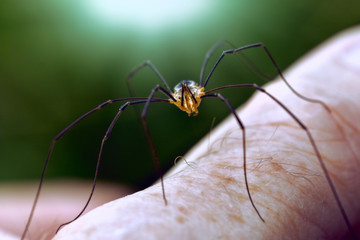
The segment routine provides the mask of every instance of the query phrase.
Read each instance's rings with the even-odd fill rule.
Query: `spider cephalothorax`
[[[197,83],[191,80],[183,80],[177,84],[174,88],[174,93],[172,93],[172,95],[176,100],[177,101],[173,101],[171,98],[169,102],[175,105],[180,109],[183,111],[187,112],[190,117],[192,113],[194,117],[198,114],[198,110],[197,109],[201,101],[201,96],[205,95],[204,91],[204,87],[199,86]]]

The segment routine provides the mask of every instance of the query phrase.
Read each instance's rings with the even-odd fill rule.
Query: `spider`
[[[53,138],[47,155],[34,201],[27,223],[22,235],[21,239],[25,238],[35,210],[42,186],[46,169],[56,143],[61,137],[81,121],[95,112],[112,103],[121,102],[125,102],[119,109],[109,126],[101,143],[91,192],[85,205],[78,215],[74,219],[59,226],[56,232],[62,227],[78,219],[83,213],[87,207],[91,199],[95,189],[100,161],[101,159],[104,144],[109,137],[114,126],[122,113],[130,106],[134,105],[145,104],[141,113],[141,119],[146,136],[151,148],[159,172],[164,204],[168,204],[166,197],[164,184],[158,155],[154,143],[152,139],[146,119],[150,103],[160,102],[164,102],[172,104],[190,116],[196,116],[198,113],[198,108],[202,100],[208,98],[217,98],[225,104],[237,122],[242,132],[243,162],[243,172],[247,194],[253,208],[261,221],[266,222],[253,201],[247,178],[246,155],[246,148],[245,127],[234,108],[224,96],[216,91],[229,88],[253,88],[265,94],[282,108],[299,126],[306,134],[320,165],[344,220],[351,234],[356,237],[352,228],[335,187],[313,138],[310,132],[304,123],[281,102],[275,97],[257,84],[237,84],[222,86],[206,91],[205,89],[211,77],[219,64],[226,55],[236,54],[248,49],[258,48],[262,48],[272,63],[283,82],[287,85],[290,90],[300,98],[306,101],[322,105],[327,112],[331,113],[330,108],[323,102],[319,100],[306,97],[299,93],[288,83],[267,47],[262,43],[251,44],[236,48],[227,41],[220,41],[211,48],[207,53],[203,62],[200,74],[200,79],[199,84],[191,80],[182,80],[174,87],[174,91],[172,91],[164,78],[155,66],[149,60],[133,69],[127,77],[128,84],[134,75],[142,69],[146,67],[150,68],[156,75],[164,86],[157,84],[151,91],[148,97],[132,97],[111,99],[100,104],[74,121]],[[223,51],[204,80],[204,73],[209,60],[214,53],[220,46],[226,44],[231,45],[231,49]],[[168,98],[155,98],[154,95],[158,92],[162,93]]]

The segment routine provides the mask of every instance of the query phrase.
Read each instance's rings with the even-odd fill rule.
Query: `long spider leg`
[[[260,47],[264,49],[265,52],[271,61],[273,65],[276,69],[278,73],[281,78],[292,92],[300,98],[306,101],[315,103],[320,104],[330,113],[331,111],[329,107],[322,101],[317,99],[309,98],[304,96],[295,90],[288,82],[282,73],[278,65],[273,57],[270,52],[264,44],[260,42],[261,43],[249,44],[251,45],[246,45],[242,47],[234,49],[230,49],[222,52],[222,53],[216,62],[208,75],[204,84],[203,87],[206,87],[207,84],[214,71],[225,55],[231,54],[235,54],[238,52],[248,49]]]
[[[149,61],[146,61],[132,70],[128,75],[126,79],[127,86],[131,97],[135,96],[135,93],[130,82],[132,78],[135,74],[141,70],[146,67],[150,67],[150,69],[154,71],[154,72],[157,76],[163,83],[167,89],[169,91],[165,91],[165,89],[163,89],[165,94],[174,101],[176,101],[172,95],[172,92],[170,88],[165,79],[153,64],[148,60]],[[139,117],[139,111],[137,107],[135,107],[138,117]]]
[[[67,222],[60,225],[57,230],[56,233],[64,226],[74,221],[80,217],[86,209],[91,200],[92,197],[96,186],[98,172],[100,164],[102,154],[105,141],[108,139],[112,131],[112,130],[120,116],[126,109],[128,106],[135,105],[148,102],[146,101],[148,100],[140,100],[142,101],[137,101],[127,102],[121,106],[118,112],[115,117],[114,117],[105,134],[101,142],[101,144],[97,161],[96,169],[95,171],[92,189],[88,199],[85,205],[78,215],[73,219],[72,220]],[[150,102],[160,102],[155,100],[153,101]]]
[[[158,172],[160,176],[162,191],[163,198],[165,205],[167,205],[167,201],[165,193],[162,170],[161,169],[159,157],[149,129],[146,119],[150,103],[152,100],[155,93],[160,90],[162,92],[166,95],[170,95],[170,93],[169,93],[159,85],[156,85],[152,90],[148,97],[147,102],[146,102],[142,112],[141,117],[143,125],[148,141],[150,144],[152,152],[153,157],[155,160],[157,167]],[[173,97],[170,98],[174,99]]]
[[[261,220],[265,223],[265,221],[258,210],[253,201],[250,191],[247,176],[246,157],[246,139],[245,128],[243,124],[235,110],[226,98],[221,95],[222,94],[216,93],[214,93],[210,94],[206,94],[200,98],[215,97],[219,99],[226,104],[238,123],[242,131],[243,139],[242,137],[243,149],[243,168],[245,183],[248,196],[253,207],[256,212]]]
[[[199,85],[201,86],[203,82],[204,78],[204,74],[209,60],[213,55],[215,51],[221,47],[223,45],[229,45],[231,49],[232,48],[235,50],[236,46],[227,40],[220,40],[211,47],[206,54],[204,59],[203,62],[200,73],[200,78]],[[260,78],[266,81],[270,81],[271,77],[266,75],[266,74],[259,70],[257,66],[248,58],[240,52],[237,52],[236,56],[254,73]]]
[[[131,86],[130,82],[133,76],[142,69],[147,66],[151,68],[157,76],[162,82],[165,86],[168,92],[171,93],[173,92],[171,90],[165,79],[154,65],[153,65],[150,60],[146,61],[132,70],[128,75],[126,81],[127,81],[127,85],[130,93],[132,96],[134,93],[134,92]]]
[[[41,175],[40,181],[37,190],[33,204],[31,209],[30,214],[28,219],[24,230],[22,234],[21,239],[22,240],[24,239],[27,233],[35,211],[40,194],[45,175],[46,170],[54,148],[57,141],[67,132],[81,121],[95,112],[101,109],[109,104],[122,101],[135,100],[139,100],[148,99],[144,97],[134,97],[132,98],[120,98],[109,100],[100,104],[96,107],[86,113],[78,118],[69,125],[58,134],[54,137],[49,148],[47,156],[44,165]],[[154,101],[159,101],[168,102],[168,100],[166,99],[153,98]]]
[[[134,89],[132,87],[131,82],[132,78],[135,74],[141,70],[146,67],[149,67],[163,83],[167,89],[169,91],[165,91],[167,96],[169,97],[173,100],[175,101],[175,100],[170,93],[172,93],[171,89],[170,88],[165,79],[154,65],[148,60],[133,69],[128,75],[126,79],[128,90],[131,96],[132,97],[136,96]],[[140,115],[138,107],[135,107],[136,112],[138,117],[138,119],[140,119]]]
[[[172,96],[172,92],[170,88],[165,79],[154,65],[148,60],[133,69],[128,75],[126,79],[127,86],[131,96],[135,96],[135,93],[132,87],[131,82],[132,78],[135,74],[141,70],[146,67],[149,67],[157,76],[163,83],[166,87],[167,91],[163,88],[159,87],[161,91],[171,99],[176,102],[176,99]],[[140,112],[138,106],[135,106],[135,112],[140,123],[141,121],[142,130],[147,140],[147,147],[149,151],[149,154],[155,158],[155,164],[157,167],[158,174],[160,175],[164,200],[166,205],[167,203],[164,190],[162,174],[159,161],[156,150],[154,155],[154,144],[153,144],[151,136],[149,138],[149,130],[146,122],[146,120],[144,124],[144,121],[140,115]]]
[[[328,171],[319,151],[311,134],[309,130],[302,121],[291,112],[287,107],[271,94],[261,87],[256,84],[237,84],[235,85],[230,85],[224,86],[209,90],[202,98],[206,97],[210,93],[222,89],[238,87],[254,88],[266,94],[273,100],[291,116],[306,133],[312,146],[322,170],[332,192],[334,198],[336,202],[347,227],[350,233],[354,239],[358,239],[353,228],[352,227],[340,199],[333,182]]]
[[[176,102],[176,99],[172,95],[173,92],[171,90],[165,79],[154,65],[148,60],[143,63],[135,68],[128,74],[127,79],[127,84],[130,94],[132,95],[136,94],[131,86],[130,82],[133,76],[142,69],[146,67],[150,67],[165,86],[167,90],[158,85],[154,88],[148,99],[147,103],[145,105],[144,109],[140,118],[142,123],[144,133],[150,146],[151,154],[155,160],[155,165],[157,166],[157,170],[161,180],[162,192],[165,205],[167,205],[167,200],[165,194],[163,179],[163,175],[161,170],[159,158],[153,141],[148,126],[146,119],[146,115],[149,107],[149,103],[152,101],[154,93],[159,90],[171,99]],[[136,112],[139,113],[138,108],[136,108]]]
[[[204,77],[204,73],[209,60],[214,53],[219,47],[228,42],[225,40],[220,40],[211,47],[207,52],[203,61],[203,62],[200,73],[200,78],[199,85],[202,86],[202,84]]]

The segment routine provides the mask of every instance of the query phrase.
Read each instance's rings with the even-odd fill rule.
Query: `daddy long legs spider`
[[[327,112],[332,113],[326,104],[319,100],[306,97],[297,92],[286,80],[277,64],[267,48],[263,43],[257,43],[248,45],[238,48],[233,48],[222,52],[207,76],[204,81],[204,72],[212,54],[223,44],[228,42],[222,40],[209,50],[202,65],[199,84],[191,80],[182,80],[174,87],[174,91],[171,90],[165,79],[153,64],[149,60],[135,68],[128,76],[128,82],[138,72],[144,68],[148,67],[154,72],[163,85],[158,84],[153,88],[147,97],[132,97],[112,99],[104,102],[78,118],[54,137],[51,143],[41,176],[40,182],[38,187],[32,209],[21,239],[25,238],[33,216],[40,194],[46,170],[54,148],[57,141],[66,133],[81,121],[95,112],[112,103],[121,102],[125,102],[119,109],[109,126],[101,143],[95,173],[92,189],[89,197],[84,207],[76,217],[72,220],[59,226],[58,231],[61,227],[74,221],[80,217],[88,206],[94,192],[96,184],[99,166],[105,142],[109,137],[113,128],[121,115],[129,106],[143,104],[144,106],[141,115],[141,119],[146,136],[151,148],[159,172],[164,204],[168,204],[165,192],[165,188],[159,162],[159,157],[152,139],[146,119],[150,103],[163,102],[173,104],[181,110],[186,112],[190,116],[196,116],[198,113],[198,108],[202,100],[206,98],[214,98],[219,100],[224,103],[235,119],[242,132],[243,166],[243,172],[246,189],[248,197],[253,208],[260,220],[265,223],[265,219],[261,214],[254,202],[251,193],[251,188],[248,183],[246,153],[246,128],[235,110],[226,97],[216,91],[231,88],[250,88],[261,92],[266,95],[288,114],[306,134],[322,170],[331,191],[347,227],[354,238],[356,237],[341,201],[315,142],[307,126],[291,111],[273,95],[268,92],[263,88],[256,84],[235,84],[222,86],[206,91],[205,89],[214,72],[223,58],[227,55],[240,53],[242,51],[254,48],[262,48],[272,63],[280,77],[292,92],[305,101],[320,104]],[[163,94],[168,98],[158,98],[154,97],[159,92]]]

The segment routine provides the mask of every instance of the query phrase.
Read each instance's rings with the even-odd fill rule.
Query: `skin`
[[[246,127],[247,161],[249,187],[255,204],[265,221],[261,221],[251,205],[245,188],[242,163],[242,133],[232,115],[199,143],[184,157],[188,163],[181,161],[165,176],[164,182],[168,205],[165,206],[161,193],[161,186],[157,184],[144,190],[108,203],[91,211],[76,221],[64,227],[53,239],[65,239],[334,239],[351,238],[312,147],[306,134],[286,112],[264,94],[259,92],[245,105],[237,111]],[[360,86],[359,82],[360,70],[360,28],[345,31],[328,41],[298,61],[285,75],[293,87],[304,95],[324,101],[332,109],[330,114],[321,105],[307,102],[297,97],[279,79],[266,86],[267,91],[284,103],[309,129],[323,158],[353,228],[360,236],[360,147],[360,114]],[[74,200],[74,206],[78,204],[78,200]]]

